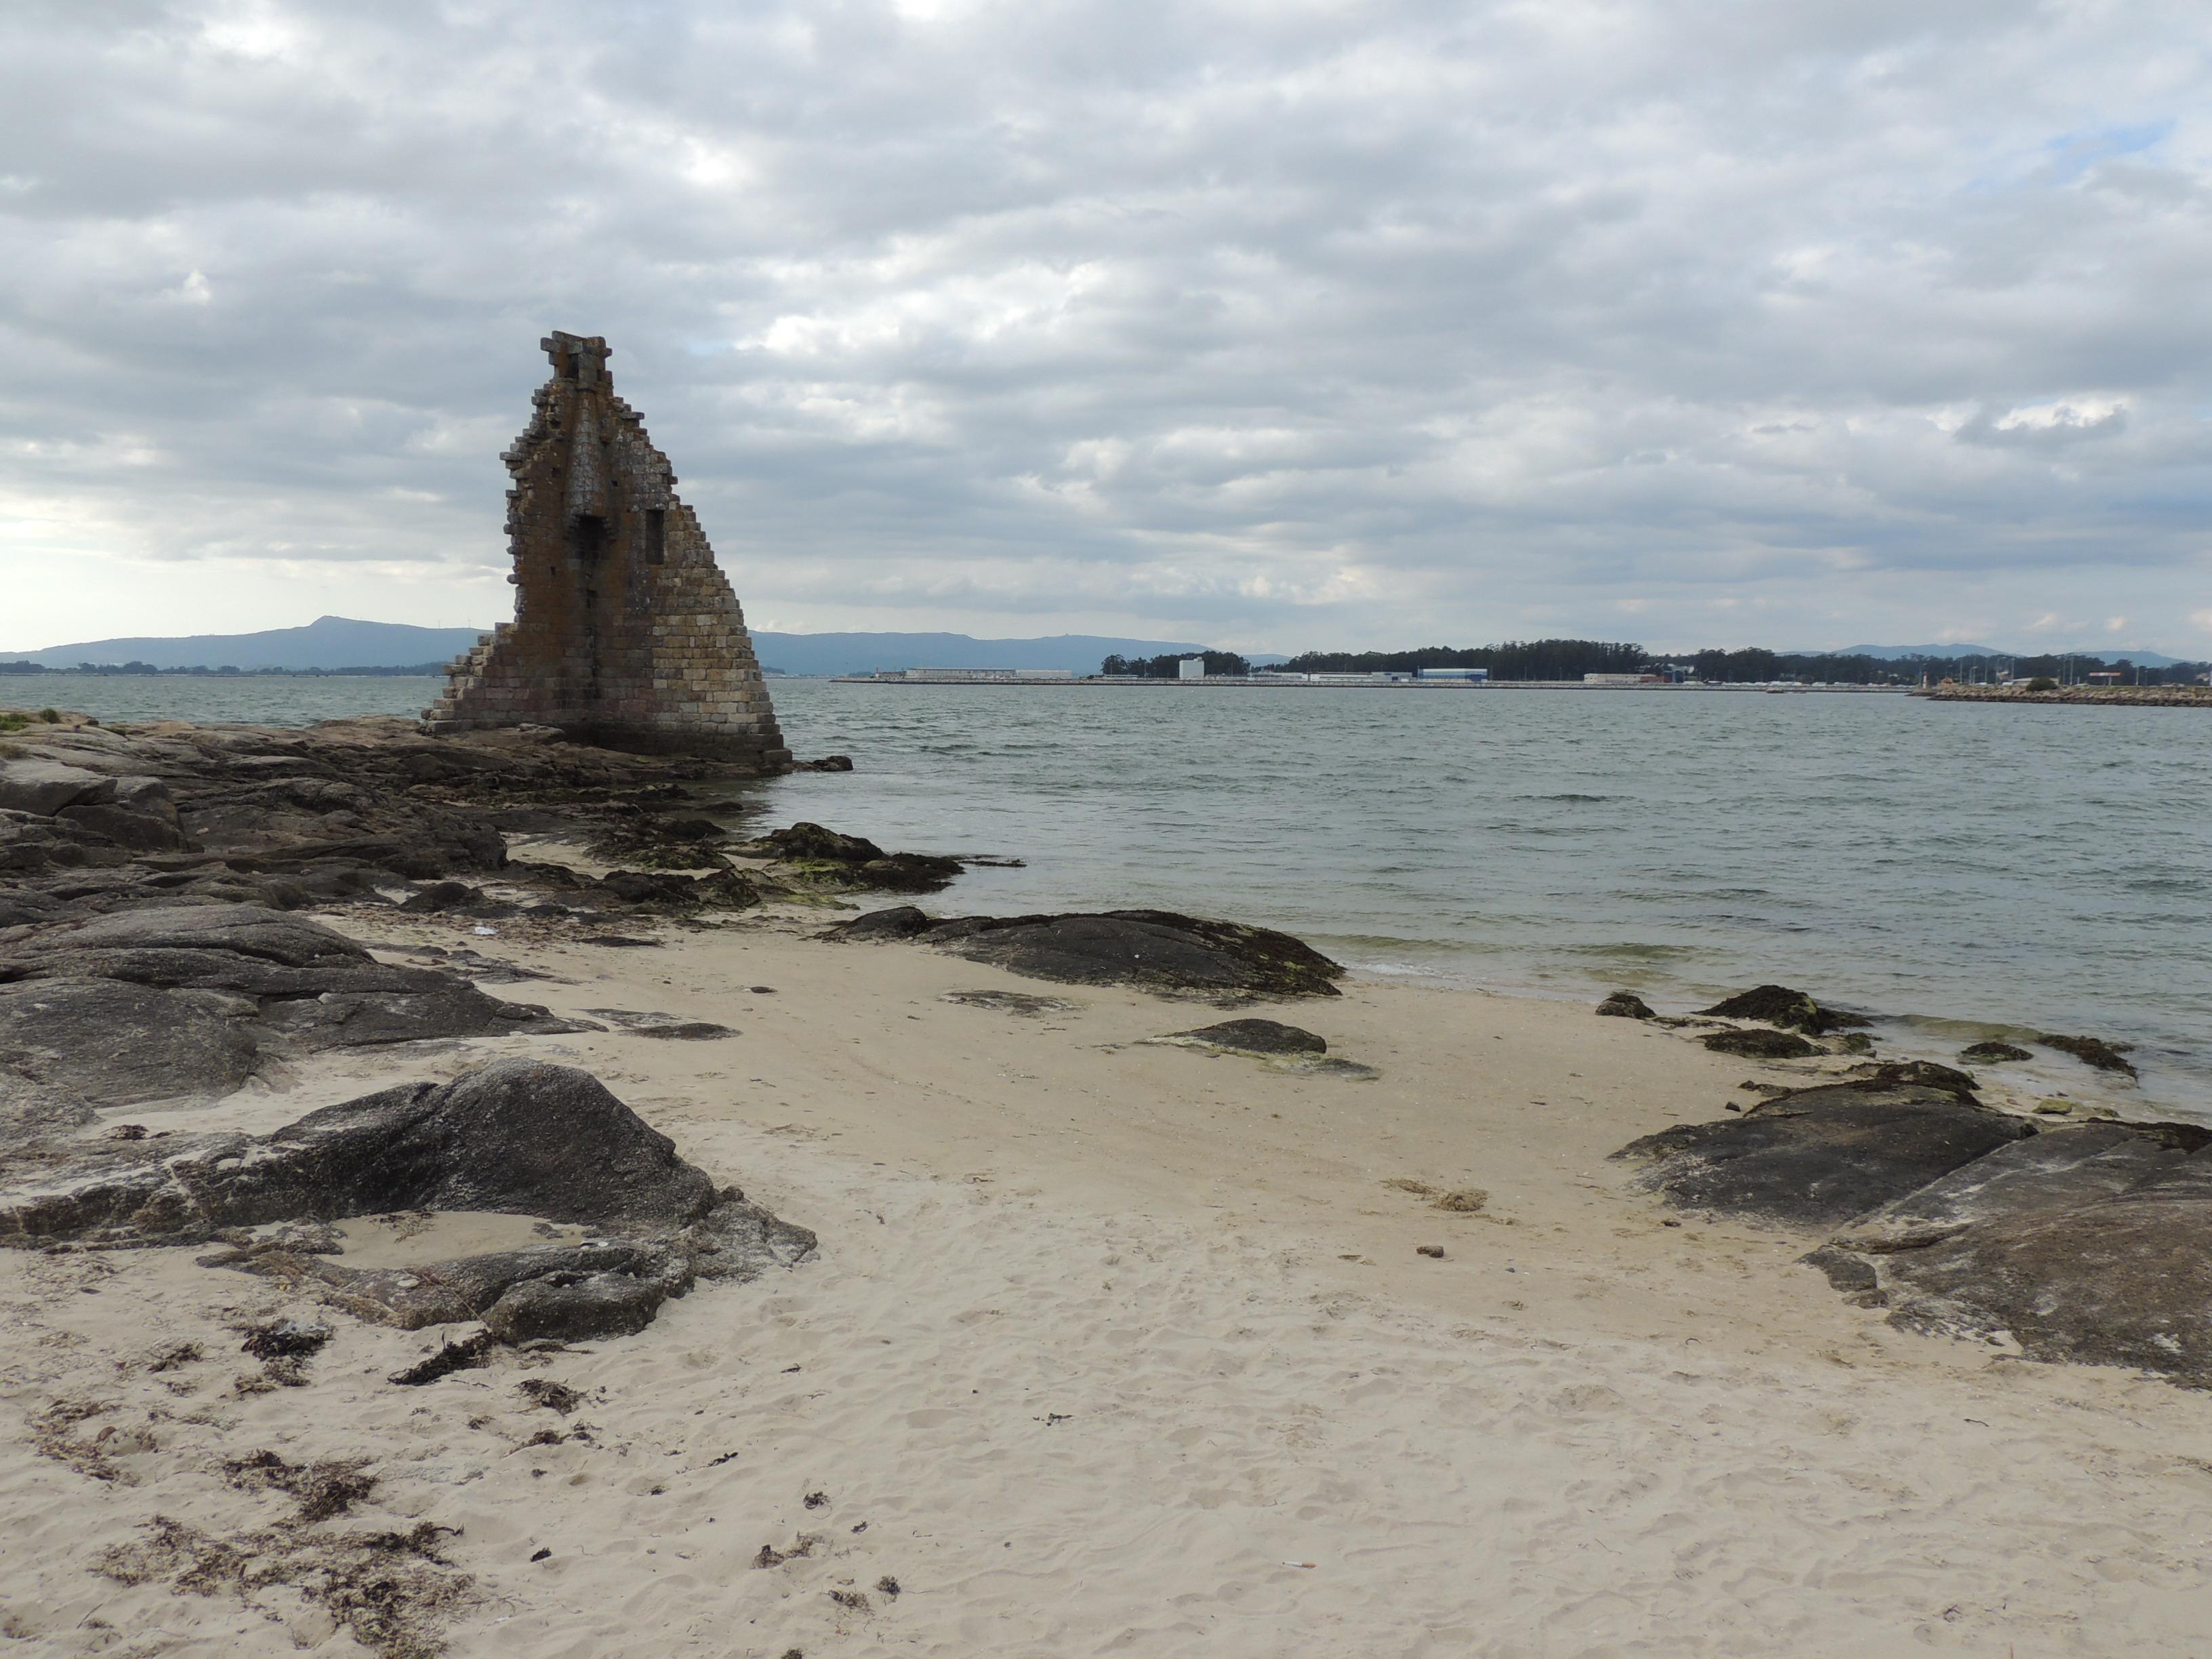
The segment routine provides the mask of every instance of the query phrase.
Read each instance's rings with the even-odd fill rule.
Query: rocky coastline
[[[626,1208],[619,1158],[545,1175],[526,1200],[496,1178],[500,1159],[525,1158],[532,1116],[675,1153],[592,1078],[557,1066],[501,1074],[499,1144],[415,1128],[420,1085],[333,1107],[260,1139],[147,1137],[103,1125],[102,1112],[219,1099],[261,1073],[331,1050],[601,1028],[481,989],[466,956],[388,963],[306,910],[446,914],[588,941],[656,921],[694,927],[774,901],[941,889],[962,866],[804,823],[750,836],[714,817],[713,764],[593,750],[541,730],[428,738],[398,720],[342,720],[305,732],[167,726],[117,728],[69,718],[20,730],[0,763],[0,1100],[15,1145],[0,1170],[0,1239],[36,1249],[225,1242],[222,1262],[319,1286],[356,1311],[404,1326],[481,1318],[503,1340],[635,1329],[664,1298],[719,1273],[688,1239],[737,1231],[732,1261],[799,1260],[814,1243],[677,1159],[687,1197]],[[2047,1097],[2009,1112],[1983,1102],[1973,1075],[1944,1064],[1877,1060],[1864,1019],[1771,984],[1664,1022],[1632,992],[1607,998],[1599,1014],[1669,1024],[1710,1051],[1759,1061],[1855,1061],[1849,1074],[1781,1090],[1624,1149],[1652,1166],[1639,1183],[1674,1204],[1838,1231],[1817,1256],[1836,1279],[1921,1328],[1984,1331],[2041,1308],[2022,1344],[2040,1357],[2098,1357],[2212,1384],[2212,1196],[2206,1133],[2185,1124],[2098,1122],[2099,1109]],[[914,942],[1038,980],[1133,987],[1234,1006],[1255,998],[1336,997],[1343,969],[1297,939],[1264,929],[1152,911],[961,919],[894,903],[829,927],[825,940]],[[436,1267],[437,1293],[398,1294],[303,1252],[298,1229],[416,1205],[526,1210],[545,1220],[586,1223],[617,1242]],[[619,865],[599,874],[510,853],[512,835],[557,835]],[[2094,1038],[2049,1035],[2045,1042],[2099,1070],[2134,1073],[2122,1053]],[[594,1010],[634,1029],[687,1030],[655,1015]],[[2104,1242],[2076,1257],[2055,1246],[2072,1229]],[[1895,1217],[1939,1211],[1947,1220],[1899,1230]],[[455,1168],[421,1167],[429,1141]]]
[[[2025,685],[1989,686],[1950,684],[1916,690],[1910,694],[1929,701],[2014,706],[2067,705],[2111,708],[2188,708],[2212,710],[2212,689],[2203,686],[2069,686],[2033,691]]]
[[[1308,1109],[1325,1167],[1392,1158],[1332,1247],[1338,1272],[1375,1271],[1386,1228],[1401,1272],[1491,1273],[1498,1320],[1520,1316],[1527,1274],[1558,1272],[1598,1231],[1620,1237],[1626,1309],[1650,1302],[1649,1251],[1677,1250],[1669,1294],[1687,1297],[1698,1254],[1773,1248],[1797,1263],[1764,1306],[1821,1329],[1839,1316],[1918,1340],[2212,1388],[2212,1131],[2013,1086],[2031,1046],[2127,1091],[2134,1062],[2097,1037],[2047,1032],[1903,1058],[1878,1024],[1796,988],[1765,984],[1677,1014],[1616,992],[1528,1077],[1491,1034],[1461,1041],[1449,1077],[1494,1116],[1461,1149],[1451,1097],[1401,1139],[1401,1077],[1446,1087],[1423,1053],[1470,1016],[1440,996],[1420,1020],[1355,1022],[1369,992],[1300,939],[1235,921],[1148,910],[989,917],[934,914],[907,901],[947,887],[963,865],[807,823],[757,826],[712,763],[605,751],[537,730],[426,736],[403,720],[343,720],[299,732],[60,719],[0,736],[0,1246],[94,1294],[143,1261],[289,1298],[248,1323],[227,1402],[269,1397],[264,1424],[294,1422],[341,1385],[327,1354],[362,1356],[349,1407],[479,1433],[492,1383],[563,1423],[510,1432],[522,1494],[550,1493],[557,1455],[609,1463],[678,1432],[661,1418],[603,1454],[564,1376],[650,1363],[714,1379],[732,1331],[803,1329],[836,1262],[908,1251],[886,1223],[981,1207],[1017,1146],[1157,1121],[1181,1158],[1199,1120],[1261,1126]],[[227,1489],[284,1495],[313,1525],[230,1530],[158,1515],[100,1558],[113,1582],[266,1599],[272,1584],[380,1655],[434,1655],[475,1595],[439,1503],[418,1500],[427,1533],[343,1531],[339,1522],[401,1460],[389,1425],[374,1456],[222,1443]],[[33,1459],[118,1487],[179,1428],[161,1412],[206,1346],[173,1343],[111,1365],[149,1401],[136,1427],[101,1396],[53,1394],[30,1419]],[[886,1143],[860,1154],[854,1200],[831,1217],[793,1207],[754,1162],[838,1133],[794,1105],[799,1067]],[[787,1527],[742,1551],[750,1569],[854,1596],[853,1562],[880,1539],[858,1514],[833,1546],[811,1516],[835,1501],[808,1476]],[[950,1103],[986,1074],[1021,1098],[1050,1067],[1049,1123],[964,1128]],[[968,1172],[891,1211],[898,1159],[964,1133]],[[753,1383],[787,1378],[795,1413],[825,1395],[812,1351],[763,1349]],[[1089,1320],[1123,1281],[1120,1213],[1079,1265]],[[732,1006],[748,999],[819,1022],[763,1059]],[[1212,1209],[1226,1203],[1249,1127],[1195,1163]],[[991,1385],[981,1374],[936,1404],[886,1407],[928,1433]],[[1562,1146],[1577,1147],[1572,1210],[1534,1194]],[[1012,1290],[933,1313],[947,1330],[988,1329]],[[1577,1098],[1598,1054],[1626,1077],[1605,1116]],[[747,1138],[717,1139],[697,1100],[756,1111]],[[1295,1315],[1302,1342],[1352,1305],[1334,1291]],[[1046,1394],[1019,1420],[1041,1437],[1073,1423]],[[628,1468],[633,1503],[659,1503],[673,1478]],[[736,1447],[692,1459],[694,1478],[747,1467]],[[1257,1198],[1193,1259],[1262,1224]],[[944,1047],[902,1050],[901,1035],[947,1019]],[[684,971],[712,975],[714,997],[685,1002]],[[1227,1291],[1218,1319],[1241,1322],[1250,1285]],[[778,985],[804,959],[812,992]]]
[[[206,1104],[329,1052],[606,1029],[479,988],[530,978],[534,969],[454,950],[387,963],[331,924],[381,912],[469,920],[478,932],[614,945],[655,923],[697,927],[775,902],[814,906],[854,894],[934,891],[961,873],[956,859],[900,852],[805,822],[754,836],[706,814],[729,807],[713,786],[747,774],[692,758],[634,756],[571,743],[547,728],[428,736],[398,719],[342,720],[304,731],[168,724],[117,726],[67,716],[21,726],[0,747],[0,1244],[48,1250],[223,1244],[206,1262],[284,1279],[360,1316],[405,1328],[479,1320],[489,1340],[579,1340],[634,1331],[698,1279],[744,1277],[805,1260],[816,1243],[688,1164],[588,1073],[502,1061],[442,1091],[410,1084],[330,1107],[264,1136],[173,1134],[102,1117]],[[1133,985],[1232,1001],[1260,995],[1334,995],[1341,968],[1287,935],[1159,912],[939,921],[898,905],[831,927],[828,939],[915,938],[1037,978]],[[591,1241],[364,1275],[339,1266],[332,1223],[407,1208],[512,1211],[593,1230]],[[592,1009],[597,1018],[656,1036],[715,1038],[728,1028],[629,1010]],[[616,865],[596,873],[510,852],[514,836],[550,837]],[[545,1164],[538,1145],[549,1132],[594,1153]]]

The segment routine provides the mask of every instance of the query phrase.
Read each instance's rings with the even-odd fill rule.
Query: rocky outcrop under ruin
[[[409,721],[368,716],[295,729],[163,724],[111,728],[72,717],[0,739],[0,949],[9,929],[158,904],[245,903],[280,910],[363,905],[605,932],[610,921],[746,909],[777,895],[815,901],[837,892],[941,888],[963,867],[956,860],[898,852],[806,823],[753,840],[722,823],[740,810],[724,788],[732,769],[696,757],[627,755],[568,742],[544,728],[426,738]],[[557,863],[510,857],[508,835],[546,832],[580,843],[619,866],[597,877]]]
[[[703,761],[622,755],[527,733],[489,733],[451,741],[426,738],[404,720],[366,716],[302,729],[162,724],[113,728],[74,720],[0,740],[0,927],[70,918],[159,902],[252,902],[278,909],[374,900],[384,890],[495,875],[511,885],[541,886],[553,902],[617,910],[633,902],[614,889],[555,866],[516,866],[508,857],[507,832],[572,830],[585,836],[619,823],[642,840],[663,817],[690,805],[686,788],[720,775]]]

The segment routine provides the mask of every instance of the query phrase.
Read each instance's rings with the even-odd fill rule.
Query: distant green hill
[[[69,669],[83,664],[115,665],[134,661],[164,669],[234,666],[242,670],[404,666],[448,660],[473,645],[481,630],[461,628],[441,629],[362,621],[325,616],[304,627],[234,635],[118,638],[70,644],[15,654],[51,669]]]

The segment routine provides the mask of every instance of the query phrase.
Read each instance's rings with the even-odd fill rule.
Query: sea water
[[[1667,1010],[1769,980],[1882,1017],[1920,1053],[2002,1031],[2087,1033],[2135,1044],[2147,1099],[2182,1110],[2212,1111],[2212,715],[2193,710],[1945,704],[1906,696],[1706,691],[917,686],[775,679],[770,685],[788,743],[799,755],[850,754],[854,774],[801,774],[732,792],[763,825],[810,818],[902,850],[1021,859],[1021,868],[977,866],[930,906],[973,913],[1154,906],[1282,927],[1367,972],[1581,998],[1628,986]],[[0,688],[0,701],[63,703],[113,720],[166,716],[294,723],[351,712],[415,713],[440,689],[433,679],[134,678],[64,675]],[[2038,1069],[2052,1087],[2092,1095],[2098,1080],[2069,1060]]]
[[[1024,868],[977,868],[932,905],[979,913],[1134,905],[1192,911],[1284,928],[1368,972],[1584,998],[1624,986],[1674,1012],[1759,981],[1781,981],[1887,1018],[1911,1050],[1936,1056],[1978,1036],[2054,1030],[2134,1043],[2148,1097],[2197,1112],[2212,1105],[2212,714],[2192,710],[1991,707],[1889,696],[1729,691],[900,686],[794,682],[775,690],[787,741],[801,754],[849,753],[855,774],[800,774],[768,787],[763,803],[778,819],[813,818],[898,849],[1019,857]],[[2101,1081],[2071,1060],[2033,1068],[2050,1086],[2094,1097]]]

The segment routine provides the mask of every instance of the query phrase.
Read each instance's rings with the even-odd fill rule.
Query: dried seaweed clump
[[[260,1597],[270,1590],[289,1590],[325,1609],[334,1621],[382,1659],[435,1659],[447,1650],[440,1628],[447,1614],[471,1600],[472,1580],[437,1552],[438,1538],[457,1531],[423,1522],[407,1532],[313,1533],[293,1528],[217,1535],[159,1515],[144,1526],[140,1541],[111,1547],[94,1562],[94,1571],[125,1585],[166,1583],[176,1595],[235,1595],[250,1607],[264,1611]]]
[[[377,1476],[366,1472],[365,1460],[327,1460],[293,1465],[275,1452],[264,1449],[224,1462],[223,1468],[229,1485],[246,1491],[276,1490],[294,1498],[298,1505],[298,1521],[310,1524],[349,1512],[353,1504],[368,1497],[377,1484]]]
[[[108,1404],[81,1400],[58,1400],[31,1420],[32,1441],[36,1453],[64,1465],[92,1480],[133,1486],[133,1479],[112,1462],[114,1456],[152,1449],[155,1443],[149,1429],[130,1430],[114,1423],[106,1424],[88,1437],[76,1432],[81,1425],[111,1410]]]
[[[584,1395],[578,1391],[554,1380],[534,1378],[518,1382],[518,1389],[535,1407],[550,1409],[563,1416],[571,1414],[584,1402]]]

